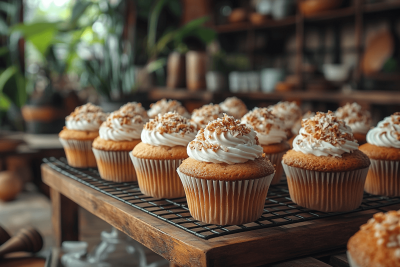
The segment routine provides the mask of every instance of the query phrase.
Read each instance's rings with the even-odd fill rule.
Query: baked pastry
[[[99,135],[98,131],[100,126],[105,120],[107,116],[100,107],[88,103],[75,109],[70,115],[66,117],[66,125],[62,131],[59,134],[60,141],[64,148],[67,160],[69,165],[80,168],[96,167],[96,161],[92,149],[92,142]]]
[[[273,180],[271,181],[271,185],[279,183],[281,179],[283,172],[282,164],[281,163],[282,157],[290,147],[286,140],[286,132],[284,126],[284,122],[273,114],[268,108],[255,108],[244,116],[241,121],[243,123],[252,128],[257,134],[259,142],[262,147],[265,154],[270,160],[275,167],[275,174]]]
[[[366,179],[365,187],[365,191],[372,194],[390,196],[400,196],[400,112],[397,112],[378,123],[377,127],[370,130],[367,135],[367,143],[361,146],[360,150],[364,152],[371,160],[371,166]]]
[[[169,112],[163,115],[159,115],[154,119],[152,119],[145,125],[141,135],[142,142],[137,145],[133,150],[131,154],[132,161],[135,168],[140,189],[143,194],[158,198],[170,198],[183,197],[185,194],[183,187],[176,170],[183,160],[188,157],[186,150],[187,144],[195,138],[197,131],[197,127],[184,117],[176,113]]]
[[[215,120],[215,119],[223,117],[224,115],[222,108],[217,104],[207,104],[209,105],[205,105],[202,107],[193,111],[191,119],[192,123],[196,124],[198,128],[198,129],[203,128],[205,128],[209,122]]]
[[[274,174],[274,169],[271,163],[263,154],[263,150],[258,141],[257,134],[249,127],[230,116],[225,116],[209,123],[205,129],[200,129],[195,139],[187,147],[188,158],[178,167],[178,173],[183,183],[190,212],[195,219],[207,223],[223,225],[244,224],[258,219],[262,214],[267,193]]]
[[[366,135],[371,127],[371,116],[369,112],[365,110],[358,104],[354,102],[353,104],[348,103],[344,106],[339,108],[335,113],[337,117],[345,122],[352,130],[354,136],[360,145],[366,143]]]
[[[294,140],[293,145],[293,149],[288,151],[283,157],[282,164],[287,177],[289,191],[292,201],[301,206],[320,211],[327,212],[343,212],[352,210],[358,208],[362,201],[364,185],[370,162],[368,158],[365,154],[358,150],[358,145],[349,127],[341,120],[334,116],[333,112],[329,111],[328,113],[322,113],[318,112],[316,116],[303,121],[300,133]]]
[[[300,108],[297,104],[297,103],[293,101],[294,102],[283,101],[285,102],[279,102],[276,104],[269,107],[273,114],[275,115],[283,121],[284,121],[284,126],[286,130],[287,134],[287,138],[290,139],[293,135],[291,130],[294,124],[301,118],[302,114],[302,112]]]
[[[387,267],[400,266],[400,210],[398,211],[390,211],[386,213],[381,212],[376,214],[365,224],[361,226],[359,231],[349,239],[347,246],[347,253],[349,261],[351,267]]]
[[[292,136],[288,141],[288,142],[292,149],[293,145],[293,141],[297,135],[298,135],[302,125],[301,125],[303,120],[306,119],[308,119],[316,115],[314,114],[316,113],[309,111],[308,111],[300,118],[296,121],[292,127],[291,132],[292,130]]]
[[[150,105],[150,108],[147,113],[150,118],[154,118],[159,115],[163,115],[169,112],[175,112],[182,116],[186,118],[190,118],[190,115],[186,109],[179,101],[162,99]]]
[[[136,173],[130,158],[129,153],[141,140],[141,134],[143,127],[148,120],[147,113],[140,103],[132,102],[123,106],[117,111],[110,114],[105,122],[100,126],[99,133],[100,136],[95,139],[92,146],[100,175],[103,179],[118,182],[136,181]]]
[[[236,97],[229,97],[219,104],[222,110],[229,115],[232,116],[237,119],[241,119],[248,111],[247,107],[246,106],[243,101]]]

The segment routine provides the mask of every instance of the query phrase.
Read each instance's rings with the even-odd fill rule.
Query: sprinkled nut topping
[[[148,112],[149,117],[153,118],[159,114],[163,115],[164,114],[170,112],[176,112],[181,115],[185,117],[190,117],[189,113],[187,111],[182,105],[179,101],[162,99],[150,105],[150,109]]]
[[[141,103],[133,102],[129,102],[121,107],[118,111],[120,114],[125,115],[132,117],[133,117],[137,115],[141,116],[143,119],[147,119],[148,117],[146,110],[143,108]]]
[[[233,116],[238,119],[239,119],[243,116],[249,111],[243,101],[236,97],[228,97],[230,98],[226,98],[220,105],[223,111],[224,112],[225,112],[229,115]]]
[[[169,134],[174,133],[178,133],[184,135],[187,133],[193,133],[197,131],[196,126],[192,124],[189,120],[175,112],[169,112],[163,115],[159,114],[154,118],[150,120],[144,127],[145,130],[152,131],[156,131],[161,134],[167,133]]]
[[[317,145],[320,143],[325,142],[329,143],[334,146],[340,146],[346,143],[346,141],[350,141],[357,142],[351,132],[346,132],[341,130],[340,128],[348,129],[344,122],[336,117],[332,111],[330,111],[327,113],[317,112],[317,115],[307,120],[303,120],[302,124],[302,128],[305,130],[300,133],[305,139],[297,139],[297,145],[306,140],[311,143],[315,143]]]
[[[378,124],[378,127],[385,128],[390,128],[390,133],[396,136],[398,141],[400,141],[400,112],[397,112],[390,116],[390,122],[387,122],[383,123],[380,127]],[[384,132],[380,134],[382,135],[387,133],[385,132]]]
[[[286,125],[287,129],[291,129],[291,128],[296,121],[300,118],[301,118],[302,114],[300,107],[298,106],[296,102],[290,102],[287,101],[283,102],[279,102],[276,104],[269,107],[273,114],[284,121]]]
[[[377,245],[395,249],[394,254],[396,257],[400,258],[400,210],[398,211],[390,211],[386,213],[377,213],[365,224],[360,227],[361,231],[367,231],[376,238]]]
[[[70,115],[66,117],[66,122],[73,121],[85,121],[89,123],[93,122],[94,123],[100,124],[104,121],[105,121],[107,116],[99,106],[94,105],[90,103],[87,103],[87,104],[77,107]]]
[[[192,118],[191,121],[196,124],[200,128],[205,128],[209,122],[224,116],[223,112],[219,104],[210,104],[209,105],[205,105],[199,109],[195,109],[192,114]]]
[[[235,137],[243,136],[249,134],[252,130],[244,124],[240,124],[240,120],[236,120],[234,117],[224,114],[224,118],[219,118],[209,123],[208,124],[205,129],[201,129],[196,136],[196,139],[189,143],[189,148],[192,149],[202,150],[203,149],[212,149],[215,153],[219,148],[227,152],[228,148],[217,144],[213,144],[207,139],[212,138],[212,135],[205,137],[205,130],[212,133],[217,133],[215,134],[220,135],[224,133],[228,133]],[[259,144],[257,136],[254,136],[256,145],[260,145]]]
[[[345,106],[338,108],[338,109],[335,113],[335,114],[339,119],[344,120],[346,124],[350,125],[359,122],[369,125],[371,124],[371,116],[369,112],[365,110],[363,110],[361,106],[355,102],[351,104],[349,103],[348,102]]]
[[[269,134],[269,133],[272,128],[283,129],[283,123],[281,119],[276,116],[267,108],[256,108],[248,113],[242,118],[242,122],[246,121],[246,124],[253,128],[256,132],[264,134]]]

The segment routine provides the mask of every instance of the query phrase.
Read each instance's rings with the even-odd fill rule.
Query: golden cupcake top
[[[202,107],[193,111],[191,121],[196,124],[199,128],[205,128],[209,122],[224,116],[222,108],[217,104],[208,104],[210,105],[205,105]]]
[[[259,144],[256,132],[252,129],[233,117],[225,114],[223,118],[219,118],[209,123],[205,129],[201,129],[196,136],[195,140],[189,143],[187,150],[189,157],[193,158],[199,161],[217,163],[223,163],[232,164],[241,163],[261,157],[263,150]]]
[[[283,121],[272,113],[268,108],[255,108],[244,116],[241,121],[255,130],[257,134],[259,140],[262,145],[278,144],[279,143],[286,139],[286,133]]]
[[[147,123],[145,125],[141,136],[142,142],[152,145],[159,146],[169,146],[171,147],[179,145],[182,146],[186,146],[189,142],[193,140],[197,132],[197,128],[196,125],[192,124],[189,119],[186,118],[175,112],[169,112],[163,115],[159,114],[153,119],[152,119]]]
[[[346,124],[351,127],[352,131],[355,133],[361,133],[366,134],[370,128],[371,126],[371,116],[369,112],[365,110],[363,110],[361,106],[358,104],[354,102],[355,103],[348,103],[344,106],[339,108],[338,109],[335,113],[338,118],[345,121]]]
[[[381,212],[376,214],[365,224],[361,226],[361,231],[367,232],[375,237],[377,245],[389,248],[396,248],[395,253],[396,257],[400,258],[400,210],[398,211],[390,211],[386,213]]]
[[[330,110],[328,113],[319,112],[313,117],[309,119],[303,120],[299,135],[293,140],[293,150],[302,152],[305,154],[313,154],[317,156],[329,156],[340,157],[344,153],[349,153],[358,149],[358,144],[352,133],[351,128],[346,125],[344,121],[337,118]]]
[[[229,115],[234,117],[237,119],[241,119],[248,111],[247,107],[243,101],[236,97],[228,97],[230,98],[226,98],[223,102],[219,104],[222,110]]]
[[[175,112],[187,118],[190,118],[190,115],[180,102],[175,100],[170,100],[162,99],[150,105],[150,109],[147,113],[150,118],[153,118],[160,114],[162,115],[169,112]]]
[[[279,102],[276,104],[269,107],[273,114],[275,115],[284,121],[285,127],[287,130],[291,130],[291,129],[296,121],[300,118],[301,118],[302,114],[300,107],[299,107],[295,101],[291,102],[285,101],[283,102]]]
[[[88,103],[87,104],[77,107],[70,115],[66,117],[66,125],[67,129],[71,130],[90,131],[97,131],[102,123],[106,120],[107,114],[103,112],[101,107]]]

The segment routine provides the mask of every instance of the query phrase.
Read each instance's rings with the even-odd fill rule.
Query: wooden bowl
[[[20,144],[24,143],[24,141],[16,139],[6,138],[2,139],[0,139],[0,152],[10,152],[15,150]]]
[[[5,201],[9,201],[14,199],[22,189],[23,185],[23,184],[20,178],[15,172],[7,171],[2,171],[4,172],[0,172],[0,200]]]
[[[243,8],[237,8],[233,10],[232,11],[228,18],[229,22],[232,23],[242,22],[246,20],[247,18],[247,13],[245,9]]]
[[[370,75],[379,72],[382,68],[387,60],[393,55],[394,51],[394,42],[393,37],[389,31],[386,30],[379,33],[371,39],[365,51],[363,56],[361,65],[363,71],[365,75]]]
[[[260,25],[264,23],[269,20],[269,17],[266,15],[259,13],[253,12],[255,13],[251,13],[249,17],[250,22],[254,25]]]
[[[311,16],[320,12],[333,9],[340,7],[343,2],[343,0],[300,0],[298,4],[299,9],[302,14],[307,17],[307,16]]]

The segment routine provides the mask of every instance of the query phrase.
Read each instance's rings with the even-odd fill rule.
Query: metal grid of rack
[[[361,206],[357,209],[351,212],[329,213],[310,210],[297,205],[291,201],[287,185],[285,181],[275,186],[270,187],[267,198],[265,202],[264,211],[261,218],[254,222],[242,225],[229,225],[225,226],[208,224],[195,220],[190,214],[185,197],[172,199],[158,199],[142,194],[140,190],[137,182],[116,183],[101,179],[97,169],[92,168],[84,169],[74,168],[68,165],[65,159],[47,158],[42,161],[47,164],[53,169],[70,178],[142,211],[179,228],[193,234],[198,237],[206,239],[252,230],[279,226],[324,218],[371,209],[377,209],[383,207],[400,203],[400,197],[387,197],[372,195],[365,192]]]

